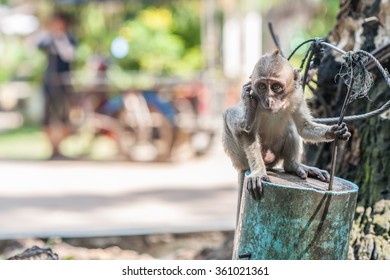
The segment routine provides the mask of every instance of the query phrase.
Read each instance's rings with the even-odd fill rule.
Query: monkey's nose
[[[267,110],[269,110],[270,109],[268,100],[261,100],[262,107]]]

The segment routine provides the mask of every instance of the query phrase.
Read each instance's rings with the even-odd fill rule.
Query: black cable
[[[272,22],[268,22],[268,26],[271,36],[272,37],[274,42],[276,46],[279,50],[282,57],[285,57],[283,50],[282,50],[279,38],[274,31],[273,27]]]
[[[292,52],[288,58],[289,61],[293,55],[294,55],[296,51],[304,45],[310,42],[312,42],[316,40],[317,39],[309,39],[303,42],[295,48],[293,52]]]
[[[309,50],[308,53],[310,53],[306,65],[303,78],[303,83],[302,87],[303,93],[304,93],[307,81],[308,72],[310,67],[311,62],[314,56],[315,55],[313,51]]]

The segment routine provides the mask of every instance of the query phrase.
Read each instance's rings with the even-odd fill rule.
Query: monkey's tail
[[[245,175],[245,171],[243,170],[239,170],[238,173],[238,194],[237,207],[236,220],[236,224],[238,224],[238,221],[240,213],[241,203],[241,199],[243,191]]]

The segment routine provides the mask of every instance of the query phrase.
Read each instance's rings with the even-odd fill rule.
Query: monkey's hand
[[[340,125],[333,125],[326,133],[326,138],[331,139],[336,139],[336,138],[340,140],[345,141],[349,140],[351,133],[349,132],[347,127],[345,123],[344,122]]]
[[[252,197],[253,199],[257,201],[260,200],[263,194],[263,185],[262,181],[271,182],[268,176],[266,175],[259,176],[253,175],[255,176],[250,175],[247,179],[247,189]]]
[[[308,176],[311,177],[319,179],[321,181],[325,182],[329,182],[330,177],[329,173],[325,170],[322,170],[318,168],[304,165],[305,164],[296,164],[294,169],[290,170],[286,170],[287,172],[296,173],[299,177],[303,179],[307,179]]]
[[[253,93],[250,81],[243,86],[241,96],[243,104],[244,110],[244,115],[243,117],[241,126],[243,130],[247,132],[251,131],[256,115],[256,111],[258,103],[258,101],[253,94]]]
[[[247,82],[247,83],[243,85],[241,95],[242,98],[244,99],[248,97],[250,97],[250,93],[252,89],[251,84],[251,82]]]

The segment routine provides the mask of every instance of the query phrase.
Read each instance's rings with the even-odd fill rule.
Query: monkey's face
[[[275,113],[279,111],[285,107],[287,101],[286,98],[287,94],[286,90],[286,86],[283,80],[279,79],[271,78],[260,78],[254,83],[254,87],[253,92],[257,93],[257,97],[259,100],[259,104],[265,109],[270,112]]]
[[[260,107],[272,113],[276,113],[285,110],[290,106],[289,97],[295,89],[296,80],[300,77],[295,75],[295,71],[286,59],[280,56],[279,52],[276,52],[271,55],[266,55],[261,58],[256,65],[254,70],[251,76],[252,82],[253,97],[258,99]]]

